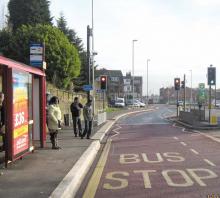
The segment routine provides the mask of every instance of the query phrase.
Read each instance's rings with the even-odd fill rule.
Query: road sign
[[[44,48],[44,47],[42,43],[31,43],[30,46],[30,65],[36,67],[42,67],[43,65]]]
[[[206,98],[205,89],[205,83],[199,83],[199,87],[198,98],[198,102],[200,103],[204,103]]]
[[[89,91],[93,90],[93,89],[92,85],[83,85],[83,90],[85,91]]]

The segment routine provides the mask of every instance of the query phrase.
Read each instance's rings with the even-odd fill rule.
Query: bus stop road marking
[[[214,163],[207,159],[204,159],[205,162],[212,166],[216,166]]]
[[[200,153],[195,150],[194,149],[190,149],[194,154],[199,155],[199,154]]]
[[[187,146],[188,145],[184,142],[180,142],[183,146]]]

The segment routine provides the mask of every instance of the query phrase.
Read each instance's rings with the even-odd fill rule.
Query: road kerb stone
[[[73,198],[79,188],[84,178],[92,164],[100,148],[100,143],[97,139],[96,141],[93,141],[87,149],[73,167],[60,183],[50,196],[50,198]]]

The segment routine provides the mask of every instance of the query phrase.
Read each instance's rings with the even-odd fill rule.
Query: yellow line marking
[[[212,166],[216,166],[214,163],[207,159],[204,159],[205,162]]]
[[[184,142],[180,142],[183,146],[187,146],[188,145]]]
[[[102,175],[107,159],[108,155],[111,145],[111,140],[108,140],[102,154],[96,167],[91,178],[90,179],[89,184],[87,186],[85,191],[83,195],[83,198],[91,198],[95,197],[96,192]]]
[[[176,140],[178,140],[180,138],[174,137],[172,137]]]
[[[192,152],[198,155],[200,153],[196,151],[197,150],[191,149],[190,149]]]

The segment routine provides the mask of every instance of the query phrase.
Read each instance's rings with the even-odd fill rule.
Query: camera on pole
[[[176,91],[180,90],[180,78],[175,78],[174,80],[174,84],[175,90],[178,90]]]

